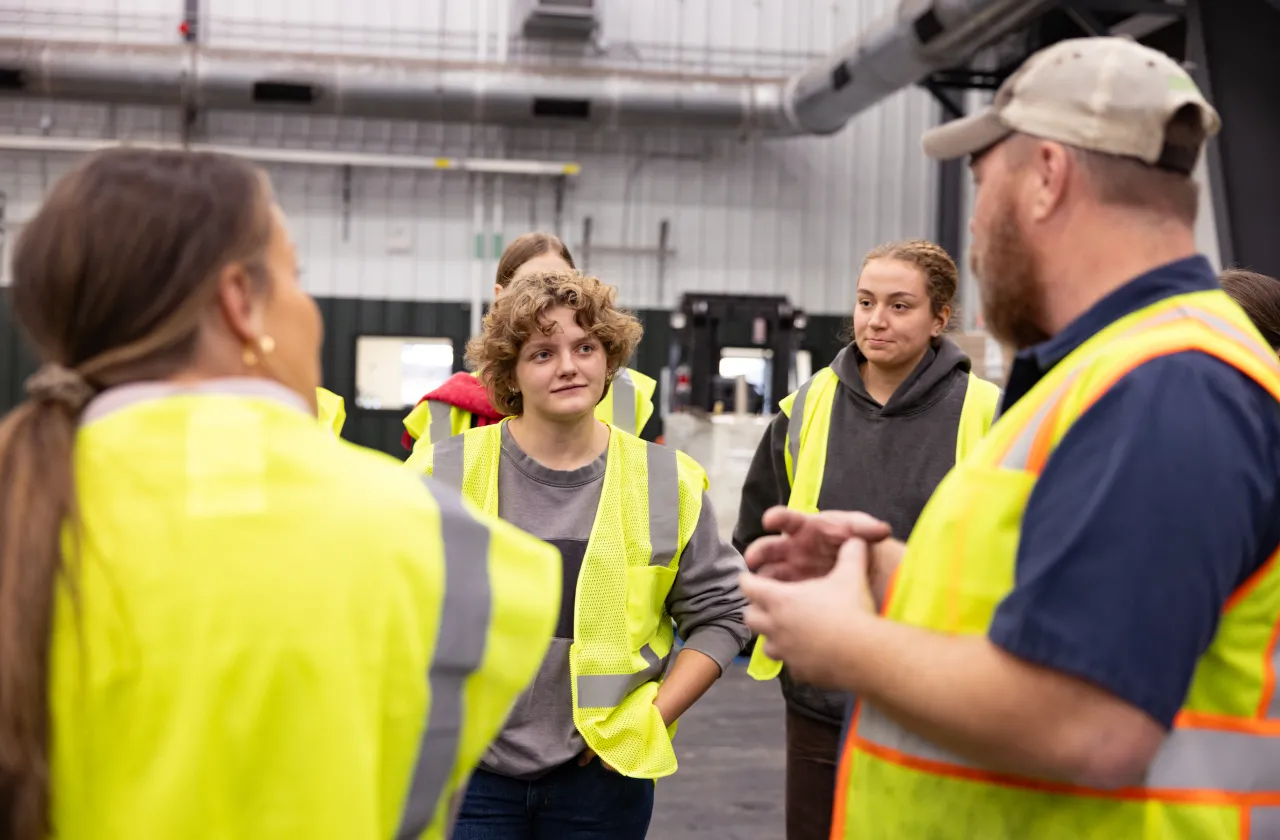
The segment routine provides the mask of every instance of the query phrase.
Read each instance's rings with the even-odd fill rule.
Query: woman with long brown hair
[[[556,551],[495,519],[475,516],[448,489],[425,486],[389,459],[340,441],[315,419],[322,323],[315,303],[299,284],[293,246],[265,175],[243,160],[222,155],[132,149],[95,153],[58,182],[15,244],[11,303],[43,365],[26,385],[30,397],[0,422],[0,836],[8,840],[165,840],[201,837],[291,840],[445,836],[451,803],[549,643],[560,586]]]

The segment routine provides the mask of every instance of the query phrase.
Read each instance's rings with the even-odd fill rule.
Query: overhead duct
[[[1024,26],[1052,4],[1049,0],[902,0],[895,13],[881,18],[840,49],[789,80],[784,98],[788,112],[786,122],[801,133],[830,134],[840,130],[852,117],[904,87],[918,83],[934,72],[962,65],[984,47]]]
[[[781,136],[837,132],[852,116],[932,72],[959,64],[985,45],[1020,26],[1047,4],[1045,0],[903,0],[896,12],[880,20],[843,49],[789,79],[689,76],[677,73],[627,72],[587,67],[566,69],[254,52],[187,45],[149,46],[0,39],[0,94],[128,104],[235,110],[262,110],[387,119],[618,129],[688,128],[706,131]]]

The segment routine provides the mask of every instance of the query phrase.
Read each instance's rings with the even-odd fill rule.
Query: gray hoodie
[[[951,340],[943,336],[883,406],[868,394],[858,368],[863,359],[854,344],[841,351],[831,365],[839,381],[832,412],[827,458],[818,503],[820,509],[861,510],[890,523],[897,538],[905,540],[935,487],[954,464],[957,432],[971,364],[966,354]],[[743,488],[739,516],[732,540],[740,552],[764,533],[760,517],[770,506],[786,504],[790,491],[783,457],[790,418],[779,412],[770,425],[755,454]],[[846,697],[843,693],[826,691],[792,680],[784,669],[781,680],[788,708],[838,727],[842,723]]]

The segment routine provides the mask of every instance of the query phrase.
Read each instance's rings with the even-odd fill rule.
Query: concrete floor
[[[679,765],[676,775],[657,784],[655,809],[647,840],[780,840],[784,837],[783,800],[785,741],[783,705],[778,681],[758,682],[748,677],[740,661],[683,717],[674,743]]]

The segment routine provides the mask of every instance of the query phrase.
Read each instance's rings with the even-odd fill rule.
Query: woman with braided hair
[[[827,368],[819,371],[784,402],[758,447],[743,488],[740,511],[733,542],[740,551],[767,532],[762,520],[769,508],[782,505],[809,513],[822,509],[860,510],[892,525],[894,535],[905,538],[937,484],[961,455],[989,429],[998,403],[999,388],[974,376],[966,353],[944,335],[951,318],[958,281],[957,267],[944,249],[928,241],[911,240],[881,245],[866,255],[858,279],[850,342]],[[748,671],[756,680],[780,676],[786,704],[787,752],[786,819],[788,840],[826,840],[830,831],[841,728],[849,698],[792,680],[783,666],[765,655],[763,644],[757,640]]]

